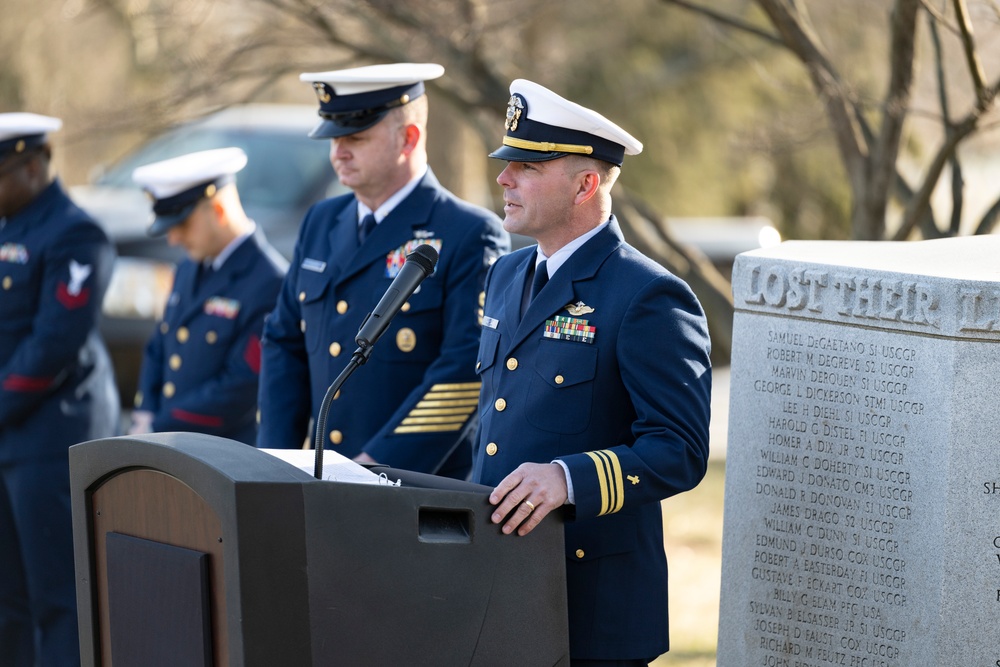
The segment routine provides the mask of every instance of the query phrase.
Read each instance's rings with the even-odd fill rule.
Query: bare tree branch
[[[734,17],[700,5],[684,0],[661,0],[666,4],[671,4],[704,16],[718,23],[756,36],[775,46],[785,46],[780,37],[775,35]]]
[[[818,38],[799,18],[797,11],[788,0],[756,0],[757,4],[769,17],[781,36],[784,42],[805,66],[816,91],[825,107],[834,137],[854,194],[852,202],[852,227],[859,238],[873,239],[881,237],[881,228],[874,228],[879,222],[867,224],[863,217],[862,196],[867,186],[867,164],[869,150],[858,122],[853,96],[821,48]],[[884,226],[884,219],[879,223]]]
[[[985,76],[975,45],[972,33],[972,28],[965,0],[953,0],[953,4],[960,30],[961,39],[970,74],[973,80],[976,97],[980,107],[988,103]]]
[[[923,9],[931,16],[932,16],[938,25],[942,26],[956,36],[959,36],[960,32],[958,28],[950,23],[944,13],[927,0],[920,0],[920,3]]]
[[[964,177],[962,168],[956,153],[951,156],[949,163],[951,170],[952,212],[948,233],[949,236],[957,236],[960,231],[962,214],[964,206]]]
[[[905,211],[902,224],[894,236],[893,240],[905,240],[911,233],[924,208],[930,206],[930,197],[945,165],[953,161],[959,144],[978,129],[980,121],[985,114],[990,111],[1000,90],[1000,79],[988,87],[981,81],[975,81],[977,76],[983,76],[979,59],[972,41],[971,28],[964,6],[964,0],[953,0],[956,4],[956,10],[965,13],[960,18],[963,35],[968,37],[963,40],[967,61],[973,76],[976,98],[975,108],[958,123],[952,123],[945,117],[946,131],[945,140],[932,160],[922,185]]]
[[[919,8],[919,0],[897,0],[892,11],[889,52],[890,56],[890,80],[883,105],[882,124],[878,138],[874,145],[869,163],[869,177],[862,204],[864,217],[874,225],[875,221],[881,220],[882,228],[871,238],[881,238],[884,232],[884,217],[892,183],[894,179],[903,127],[912,93],[913,67],[915,48],[916,21]]]
[[[1000,216],[1000,199],[998,199],[984,215],[977,227],[974,234],[987,234],[992,233]]]
[[[959,123],[951,127],[937,153],[932,160],[922,184],[905,210],[900,227],[893,236],[892,240],[907,240],[924,210],[930,206],[930,198],[944,168],[959,144],[976,130],[979,117],[978,112],[973,112]]]
[[[934,57],[939,103],[946,128],[951,123],[942,45],[940,39],[937,20],[931,16],[929,20],[929,29],[934,50]],[[955,236],[959,233],[962,213],[964,208],[964,175],[956,152],[950,157],[952,204],[951,219],[948,228],[948,235]],[[937,236],[929,236],[923,226],[921,230],[925,238],[934,238]],[[935,226],[934,232],[938,231]]]

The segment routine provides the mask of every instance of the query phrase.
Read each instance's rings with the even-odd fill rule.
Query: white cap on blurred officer
[[[26,112],[0,113],[0,218],[13,215],[33,201],[52,180],[49,171],[51,155],[48,134],[60,130],[63,122],[57,118]]]
[[[234,240],[252,233],[255,226],[245,215],[236,187],[236,174],[247,165],[247,157],[242,149],[229,147],[192,153],[142,166],[134,170],[133,179],[152,198],[154,219],[147,232],[152,236],[166,236],[171,245],[182,245],[193,260],[200,261],[215,258]]]

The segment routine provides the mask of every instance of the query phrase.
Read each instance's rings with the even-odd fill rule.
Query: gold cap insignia
[[[25,141],[23,140],[18,140],[15,145],[15,151],[16,153],[20,153],[24,151],[26,146]]]
[[[504,126],[506,130],[513,132],[517,130],[517,126],[524,109],[523,103],[518,95],[512,95],[509,99]]]
[[[315,91],[318,99],[320,103],[328,103],[332,99],[331,96],[327,90],[325,84],[321,82],[314,82],[313,85]]]
[[[571,315],[576,317],[595,312],[595,309],[586,305],[583,301],[579,301],[574,304],[568,304],[564,307]]]

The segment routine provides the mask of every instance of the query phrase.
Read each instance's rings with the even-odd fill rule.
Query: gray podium
[[[526,537],[503,536],[491,521],[487,487],[386,468],[381,470],[400,487],[322,482],[288,464],[246,445],[205,435],[172,433],[91,441],[70,448],[71,484],[81,648],[83,666],[327,666],[405,665],[552,666],[569,664],[562,521],[552,515]]]

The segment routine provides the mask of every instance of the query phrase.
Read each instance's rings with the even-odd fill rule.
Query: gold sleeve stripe
[[[480,382],[471,382],[467,383],[449,383],[435,384],[416,405],[402,422],[394,429],[394,433],[444,432],[458,430],[464,426],[478,405]]]
[[[624,500],[622,492],[623,486],[623,478],[619,460],[616,454],[608,449],[595,452],[587,452],[595,464],[598,483],[601,495],[601,509],[599,516],[620,511],[623,506]]]
[[[447,415],[461,414],[466,415],[471,414],[476,407],[472,405],[467,407],[455,407],[443,408],[423,409],[419,408],[411,410],[409,414],[411,416]]]
[[[475,399],[449,400],[422,400],[415,406],[418,408],[440,408],[463,407],[470,407],[475,408],[478,404],[478,397]]]
[[[594,462],[597,469],[597,479],[601,497],[601,510],[599,515],[604,515],[608,506],[608,490],[606,478],[604,471],[603,461],[599,458],[597,454],[593,452],[585,452]]]
[[[475,391],[466,391],[444,392],[428,392],[423,398],[423,400],[454,399],[473,399],[478,400],[479,394],[479,390]]]
[[[434,384],[429,392],[454,391],[474,390],[478,392],[481,386],[481,382],[471,382],[467,383],[436,384]]]
[[[398,433],[402,434],[407,433],[444,432],[452,432],[461,429],[464,425],[464,420],[462,423],[442,425],[421,425],[399,426],[394,429],[394,433]]]
[[[419,417],[407,416],[401,423],[402,425],[421,424],[437,424],[464,423],[467,419],[467,415],[447,415],[443,416]]]

